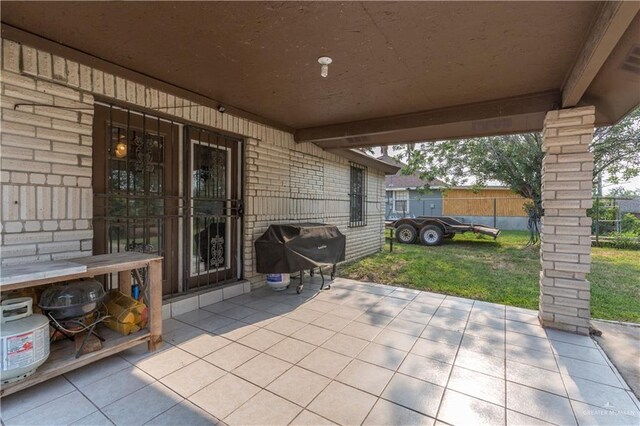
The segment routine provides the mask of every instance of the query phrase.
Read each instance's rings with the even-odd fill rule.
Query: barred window
[[[349,195],[350,199],[350,214],[349,227],[355,227],[366,226],[366,190],[367,186],[366,177],[367,168],[358,164],[351,163],[350,170],[350,191]]]

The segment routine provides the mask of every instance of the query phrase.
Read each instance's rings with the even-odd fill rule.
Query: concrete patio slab
[[[542,328],[534,321],[535,311],[336,278],[331,289],[320,292],[317,280],[297,295],[294,289],[276,293],[266,287],[165,321],[166,341],[162,350],[150,354],[141,346],[2,399],[3,424],[52,424],[51,412],[57,413],[60,424],[267,424],[318,425],[322,424],[365,425],[504,424],[509,425],[560,424],[602,424],[625,425],[640,423],[640,404],[602,350],[590,338]]]

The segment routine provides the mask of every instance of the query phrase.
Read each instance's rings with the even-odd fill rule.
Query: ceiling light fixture
[[[223,113],[225,113],[226,109],[227,108],[223,105],[221,104],[217,106],[217,108],[218,112]]]
[[[332,59],[329,57],[323,56],[318,58],[318,61],[321,65],[321,76],[325,79],[328,75],[328,65],[332,63]]]

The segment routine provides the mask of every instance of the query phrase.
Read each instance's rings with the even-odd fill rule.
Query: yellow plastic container
[[[108,327],[124,335],[127,335],[137,331],[146,326],[148,313],[146,305],[139,301],[116,290],[109,292],[109,298],[106,304],[107,314],[111,317],[104,320],[104,324]]]

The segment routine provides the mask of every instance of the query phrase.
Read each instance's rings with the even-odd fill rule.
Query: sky
[[[618,187],[622,187],[629,190],[636,190],[640,189],[640,176],[639,176],[626,182],[618,184],[612,184],[606,181],[606,177],[603,183],[603,194],[606,195],[614,188]],[[382,151],[380,147],[373,147],[373,154],[375,157],[380,156]],[[394,155],[394,151],[392,147],[390,147],[389,151],[392,156]]]

